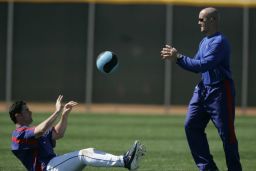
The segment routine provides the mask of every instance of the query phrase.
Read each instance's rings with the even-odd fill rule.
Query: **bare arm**
[[[52,138],[55,140],[62,138],[64,136],[67,126],[68,115],[71,111],[73,107],[77,105],[79,103],[72,101],[68,102],[64,107],[63,112],[61,116],[60,120],[54,128],[55,128],[52,135]]]
[[[40,123],[40,124],[35,127],[34,133],[36,137],[39,137],[43,135],[46,131],[52,127],[54,123],[57,119],[62,109],[62,105],[61,103],[63,96],[61,95],[60,94],[56,102],[56,109],[54,113],[44,121]]]

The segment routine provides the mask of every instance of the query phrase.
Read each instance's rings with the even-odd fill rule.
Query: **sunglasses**
[[[199,18],[198,21],[201,22],[205,22],[206,20],[207,19]]]

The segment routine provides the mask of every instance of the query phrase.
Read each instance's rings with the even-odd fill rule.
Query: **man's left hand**
[[[63,114],[69,113],[72,109],[72,108],[78,104],[78,103],[74,101],[71,101],[66,104],[65,105],[63,109]]]

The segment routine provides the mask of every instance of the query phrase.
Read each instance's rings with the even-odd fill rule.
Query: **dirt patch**
[[[187,111],[187,106],[174,106],[166,107],[162,105],[148,105],[128,104],[124,105],[120,104],[95,104],[89,105],[83,104],[79,104],[74,110],[74,112],[83,113],[89,112],[105,114],[111,113],[124,114],[145,114],[154,115],[158,114],[167,115],[185,115]],[[55,108],[55,103],[38,103],[28,102],[28,104],[30,108],[33,112],[53,112]],[[256,117],[256,108],[252,108],[242,109],[238,107],[237,106],[236,111],[237,115],[255,115]],[[0,102],[0,112],[7,112],[8,110],[9,105],[3,102]]]

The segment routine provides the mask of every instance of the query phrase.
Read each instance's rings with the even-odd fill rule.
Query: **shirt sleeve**
[[[17,128],[15,131],[15,132],[17,136],[15,137],[23,139],[28,139],[35,138],[35,134],[34,133],[35,127],[20,127],[22,128]]]
[[[200,58],[199,54],[199,50],[198,50],[195,56],[194,55],[194,59],[199,60]],[[200,48],[201,45],[204,40],[204,39],[200,42],[199,47]]]
[[[194,59],[190,58],[191,57],[184,56],[181,58],[177,60],[177,64],[183,68],[192,72],[198,73],[200,72],[204,72],[213,68],[220,62],[222,58],[221,51],[221,44],[219,43],[214,43],[216,44],[212,44],[208,50],[207,53],[205,53],[202,59],[199,59],[197,54]]]
[[[16,149],[22,149],[27,148],[25,149],[36,147],[38,141],[37,140],[35,137],[34,130],[36,128],[32,127],[23,127],[15,130],[12,137],[12,142],[14,147],[16,147]]]
[[[35,134],[34,133],[35,127],[31,127],[24,130],[24,138],[27,139],[34,139],[35,138]]]

